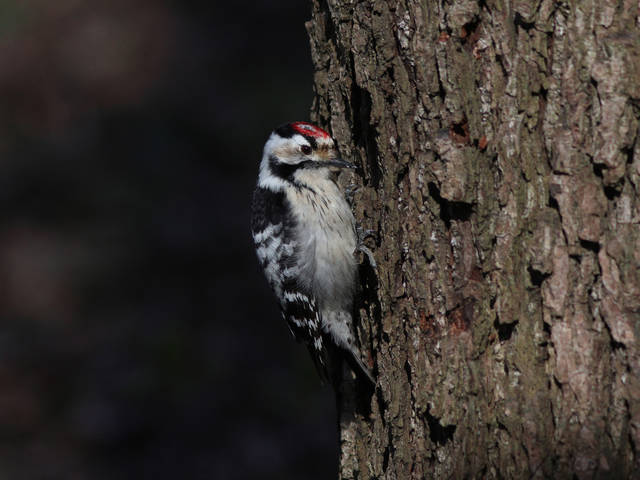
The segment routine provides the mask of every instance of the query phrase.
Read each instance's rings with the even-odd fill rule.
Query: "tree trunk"
[[[378,268],[363,260],[359,335],[379,385],[366,409],[347,387],[340,404],[341,453],[339,471],[342,479],[499,478],[640,478],[640,140],[640,21],[637,0],[529,1],[367,1],[313,0],[313,18],[308,24],[315,70],[314,120],[332,131],[345,158],[360,162],[362,173],[353,205],[362,227],[378,233],[369,243]]]

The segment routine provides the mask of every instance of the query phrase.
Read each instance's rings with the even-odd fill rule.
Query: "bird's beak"
[[[356,165],[341,159],[333,159],[329,160],[324,163],[326,166],[338,168],[357,169]]]

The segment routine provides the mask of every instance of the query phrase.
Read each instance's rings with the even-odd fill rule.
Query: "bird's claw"
[[[377,265],[375,260],[373,254],[369,248],[363,244],[358,245],[358,250],[365,254],[367,256],[369,264],[373,269],[377,269]]]

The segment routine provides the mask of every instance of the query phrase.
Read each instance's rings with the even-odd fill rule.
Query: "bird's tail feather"
[[[356,375],[367,382],[371,385],[371,387],[375,388],[376,382],[370,370],[369,369],[360,358],[357,351],[349,350],[345,350],[345,357],[349,365]]]

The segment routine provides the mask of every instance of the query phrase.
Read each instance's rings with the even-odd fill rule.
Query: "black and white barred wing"
[[[305,343],[321,376],[328,381],[328,356],[322,335],[319,309],[313,294],[298,281],[299,272],[296,260],[297,245],[293,234],[293,226],[287,224],[287,219],[291,217],[286,214],[287,204],[284,194],[264,189],[258,188],[254,194],[253,207],[252,232],[258,258],[270,285],[280,302],[282,314],[296,340]]]
[[[321,330],[320,315],[315,298],[310,293],[299,288],[295,279],[285,277],[283,288],[283,297],[281,304],[283,318],[286,320],[293,335],[300,342],[305,342],[319,373],[325,381],[329,381],[328,364],[328,357]]]

